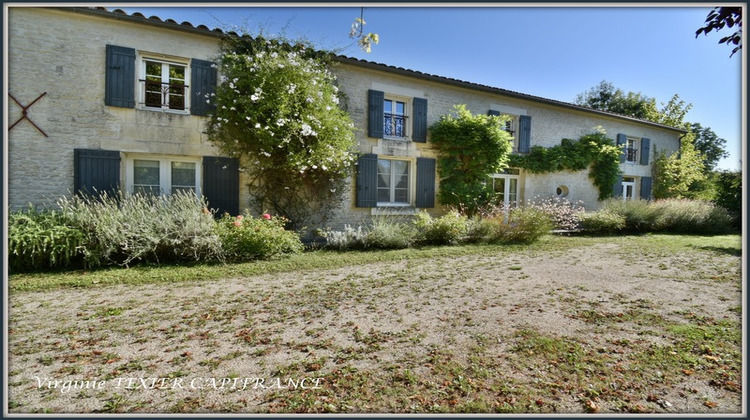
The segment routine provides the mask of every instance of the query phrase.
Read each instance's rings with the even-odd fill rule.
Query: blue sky
[[[380,41],[369,54],[363,52],[348,36],[351,24],[360,14],[360,7],[322,7],[313,5],[306,7],[249,7],[183,4],[177,7],[120,7],[128,13],[139,11],[148,17],[152,15],[240,32],[245,27],[253,35],[262,29],[265,35],[284,35],[290,39],[305,38],[322,48],[337,49],[344,55],[573,103],[577,95],[605,80],[626,91],[640,92],[665,103],[675,94],[693,105],[686,119],[710,128],[727,141],[726,147],[731,157],[721,160],[718,167],[724,169],[740,169],[741,129],[742,53],[730,58],[731,48],[718,42],[729,30],[695,38],[695,31],[702,26],[711,7],[692,6],[688,3],[673,7],[649,7],[647,2],[628,7],[514,7],[488,3],[478,7],[437,7],[427,4],[423,7],[365,7],[365,31],[379,33]]]

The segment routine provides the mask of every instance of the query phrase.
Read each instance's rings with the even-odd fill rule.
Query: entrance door
[[[631,177],[623,177],[622,186],[622,194],[623,200],[631,200],[636,196],[634,195],[635,189],[635,178]]]

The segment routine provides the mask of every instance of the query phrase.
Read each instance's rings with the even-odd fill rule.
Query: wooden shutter
[[[420,142],[425,143],[427,140],[427,100],[422,98],[413,98],[413,129],[412,140],[415,142]]]
[[[627,137],[626,135],[622,133],[618,133],[616,138],[617,146],[620,147],[627,144]],[[620,163],[624,163],[626,160],[626,152],[623,147],[621,152],[620,159]]]
[[[377,207],[377,166],[378,156],[375,154],[365,154],[359,157],[357,165],[356,192],[356,207]]]
[[[239,215],[239,160],[235,158],[207,156],[203,158],[203,183],[202,194],[206,199],[210,208],[216,210],[216,215],[219,217],[225,213],[232,215]]]
[[[640,164],[643,165],[647,165],[649,164],[650,144],[650,139],[648,138],[642,138],[641,141],[641,149]]]
[[[368,137],[381,138],[383,137],[384,122],[384,92],[373,90],[368,90]]]
[[[641,185],[640,196],[642,199],[649,200],[651,199],[652,183],[652,177],[642,177],[640,181],[641,181]]]
[[[119,151],[100,150],[90,149],[74,149],[74,192],[77,194],[87,194],[98,195],[102,193],[115,197],[119,194],[120,178],[120,164],[121,160]]]
[[[206,102],[208,98],[205,96],[216,92],[217,78],[217,69],[215,63],[210,62],[193,58],[191,62],[190,97],[191,98],[190,111],[192,115],[204,116],[214,109],[214,105]]]
[[[518,132],[519,140],[519,147],[518,149],[519,153],[530,153],[530,139],[531,121],[531,117],[526,115],[520,115],[519,118],[519,134]]]
[[[130,108],[135,108],[135,49],[126,47],[122,47],[111,45],[106,45],[105,93],[105,105]]]
[[[417,158],[416,200],[415,206],[419,208],[431,208],[435,207],[435,187],[436,165],[436,160],[431,158]]]
[[[613,187],[613,192],[612,196],[615,197],[621,197],[622,195],[622,179],[623,179],[622,175],[619,175]]]

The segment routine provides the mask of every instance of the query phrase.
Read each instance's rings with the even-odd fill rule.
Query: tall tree
[[[699,28],[696,32],[696,39],[702,32],[706,35],[713,30],[719,31],[725,27],[733,28],[735,25],[739,28],[733,34],[724,37],[719,40],[719,44],[736,45],[729,57],[731,57],[742,48],[742,7],[715,7],[707,16],[704,27]]]
[[[730,156],[725,149],[726,140],[720,137],[709,127],[702,127],[700,123],[694,123],[690,125],[690,131],[695,134],[694,147],[703,154],[705,171],[710,172],[714,170],[720,159]]]
[[[578,95],[575,100],[576,104],[599,110],[606,111],[676,127],[685,128],[684,118],[692,105],[680,99],[679,95],[675,94],[666,104],[662,103],[662,107],[658,108],[656,99],[638,92],[626,92],[616,87],[610,82],[604,80],[596,86]]]

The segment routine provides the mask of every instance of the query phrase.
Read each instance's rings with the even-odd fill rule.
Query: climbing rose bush
[[[325,213],[325,204],[340,202],[333,196],[341,190],[341,181],[349,175],[349,169],[355,161],[354,149],[355,143],[354,126],[348,113],[341,108],[341,93],[338,88],[329,55],[300,44],[295,45],[245,36],[226,39],[222,45],[219,66],[220,81],[215,93],[204,99],[216,107],[207,120],[206,132],[210,141],[219,147],[227,155],[240,158],[242,169],[254,180],[250,186],[256,212],[267,208],[290,219],[297,226],[311,213]],[[316,206],[324,206],[300,212],[300,207]]]

